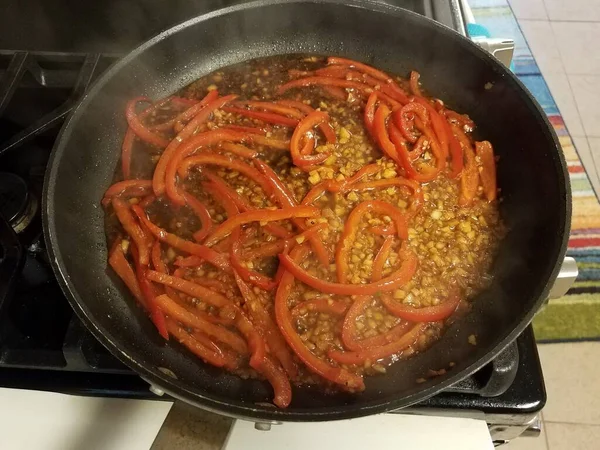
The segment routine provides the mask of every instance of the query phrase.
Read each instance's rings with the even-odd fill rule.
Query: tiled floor
[[[534,56],[565,120],[566,124],[596,192],[600,193],[600,54],[597,44],[600,40],[600,0],[508,0],[511,5]]]
[[[600,194],[600,52],[597,44],[600,40],[600,0],[509,0],[527,41],[559,108],[596,192]],[[566,344],[548,344],[539,346],[548,394],[548,401],[543,413],[544,431],[541,437],[536,439],[522,438],[510,444],[508,450],[528,449],[533,450],[571,450],[600,448],[600,406],[596,399],[600,398],[600,387],[594,374],[596,368],[600,366],[600,343],[570,343]]]

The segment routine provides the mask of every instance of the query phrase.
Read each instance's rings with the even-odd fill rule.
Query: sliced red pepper
[[[195,297],[212,305],[218,307],[222,307],[231,304],[231,301],[222,295],[198,284],[178,277],[172,276],[156,271],[148,270],[146,276],[148,280],[169,286],[190,296]]]
[[[227,362],[224,356],[217,353],[214,349],[208,348],[195,339],[180,326],[173,321],[170,320],[165,323],[169,331],[177,340],[179,342],[186,347],[195,355],[204,361],[214,366],[220,367],[226,366]]]
[[[197,242],[201,242],[209,234],[213,227],[213,222],[207,207],[200,201],[192,195],[184,191],[184,197],[187,204],[194,212],[200,221],[201,223],[201,228],[192,235]]]
[[[471,204],[477,194],[477,190],[479,185],[479,171],[478,169],[474,151],[470,140],[462,130],[457,125],[451,125],[452,131],[460,143],[463,151],[464,159],[464,166],[460,180],[461,184],[461,192],[459,200],[459,206],[465,206]]]
[[[280,408],[287,408],[291,402],[292,391],[290,383],[284,372],[275,364],[269,356],[267,356],[262,363],[261,370],[262,373],[272,386],[274,391],[274,396],[273,403]]]
[[[115,183],[108,188],[104,195],[104,199],[109,199],[113,197],[121,195],[125,195],[131,192],[131,196],[141,196],[150,191],[152,184],[151,180],[130,179],[132,180],[125,180]]]
[[[368,361],[373,362],[399,353],[415,343],[418,338],[425,330],[427,325],[422,323],[416,325],[409,331],[397,340],[386,345],[378,347],[372,347],[353,352],[344,352],[331,350],[327,353],[329,357],[341,364],[357,365],[361,365]]]
[[[269,193],[270,185],[263,175],[258,171],[243,161],[232,158],[227,156],[214,153],[204,152],[197,155],[189,157],[183,160],[179,166],[179,175],[183,178],[187,177],[190,168],[194,166],[205,165],[216,165],[240,172],[242,174],[258,184],[265,192]]]
[[[295,129],[290,142],[290,151],[294,164],[301,167],[305,167],[320,163],[324,161],[330,156],[329,152],[316,155],[302,155],[301,148],[302,141],[305,139],[307,134],[315,127],[329,120],[329,116],[325,113],[320,111],[313,111],[301,120]]]
[[[491,202],[495,200],[497,196],[496,167],[496,163],[493,149],[491,144],[487,141],[475,142],[476,153],[481,163],[481,170],[480,174],[481,182],[484,192],[488,201]]]
[[[381,225],[379,226],[375,226],[369,227],[369,231],[374,234],[387,237],[396,233],[396,231],[395,227],[388,225],[385,226]]]
[[[150,238],[136,220],[133,214],[131,213],[129,204],[118,198],[112,198],[112,204],[113,208],[119,221],[128,235],[132,238],[136,245],[139,253],[140,263],[145,266],[149,264],[151,242]]]
[[[384,153],[397,163],[400,163],[399,160],[397,147],[390,140],[390,136],[388,135],[386,121],[391,113],[390,109],[385,105],[381,103],[375,112],[375,116],[373,122],[373,131],[375,135],[375,139]]]
[[[177,135],[169,144],[161,156],[155,168],[153,176],[153,187],[154,193],[158,196],[162,195],[165,191],[166,173],[168,165],[176,150],[183,142],[188,140],[196,131],[201,124],[208,120],[211,115],[216,110],[220,108],[237,97],[236,95],[228,95],[230,96],[221,97],[207,103],[181,131]]]
[[[450,291],[448,298],[444,301],[436,306],[432,306],[416,308],[396,301],[390,296],[385,294],[381,296],[381,301],[389,312],[395,316],[413,322],[431,322],[444,320],[450,316],[456,309],[460,301],[459,289],[454,285]]]
[[[292,107],[299,110],[305,114],[309,114],[314,111],[314,108],[304,103],[298,101],[290,100],[279,100],[274,103],[282,105]],[[324,122],[319,125],[319,128],[324,135],[328,143],[335,144],[337,139],[333,128],[329,122]]]
[[[161,295],[156,298],[156,302],[158,306],[167,316],[180,322],[185,325],[200,331],[227,345],[240,354],[244,355],[248,354],[248,348],[245,341],[240,336],[225,328],[219,325],[214,324],[207,320],[192,313],[176,303],[173,299],[166,295]]]
[[[237,285],[244,299],[250,316],[255,326],[261,331],[267,343],[270,352],[275,356],[289,376],[293,378],[297,375],[297,366],[293,359],[284,339],[278,331],[276,325],[270,315],[261,302],[252,290],[241,278],[234,270],[234,274]]]
[[[238,107],[246,106],[252,108],[256,108],[275,113],[279,115],[285,116],[289,116],[296,119],[301,119],[304,115],[299,111],[295,108],[273,102],[259,101],[245,101],[243,102],[237,102],[235,106],[240,106]]]
[[[227,129],[241,132],[254,134],[265,135],[269,132],[266,128],[251,127],[247,126],[243,126],[235,124],[228,124],[222,126],[221,129]]]
[[[452,134],[448,127],[447,122],[431,104],[428,100],[423,97],[415,97],[414,101],[424,106],[428,111],[432,126],[440,146],[443,155],[447,158],[449,154],[449,138]]]
[[[156,300],[156,294],[153,286],[146,277],[147,270],[147,266],[141,265],[137,247],[133,244],[131,248],[134,259],[136,277],[143,297],[146,309],[152,321],[156,327],[160,335],[168,341],[169,337],[166,325],[166,320],[164,315],[157,305]]]
[[[300,281],[324,293],[342,295],[371,295],[380,292],[387,292],[399,288],[408,282],[412,277],[416,270],[418,262],[415,254],[410,251],[404,260],[400,268],[388,276],[378,281],[365,284],[355,284],[335,283],[319,279],[304,269],[289,256],[284,254],[279,255],[280,261],[290,273]]]
[[[231,251],[231,263],[234,269],[234,274],[236,274],[244,280],[264,290],[268,291],[274,289],[276,286],[275,282],[270,278],[246,267],[246,266],[242,264],[242,249],[241,234],[238,229],[232,236],[236,235],[233,240]]]
[[[449,149],[451,157],[451,171],[449,175],[450,178],[455,179],[459,177],[462,173],[464,165],[464,154],[463,149],[461,145],[456,137],[452,132],[452,130],[449,124],[445,124],[448,131],[449,139],[448,138],[449,145]]]
[[[447,118],[450,122],[455,122],[464,130],[466,126],[471,131],[475,128],[475,124],[468,115],[461,114],[449,109],[443,109],[443,113]]]
[[[372,275],[371,279],[374,281],[379,281],[383,276],[383,269],[388,259],[390,253],[391,247],[394,241],[393,236],[389,236],[385,238],[383,243],[374,260],[372,270]]]
[[[290,81],[280,86],[277,90],[277,94],[280,95],[291,89],[296,88],[314,86],[333,86],[348,89],[353,89],[365,94],[370,94],[373,90],[373,88],[363,83],[354,81],[322,76],[321,77],[315,76],[313,77],[307,77]]]
[[[160,228],[149,220],[143,210],[136,205],[131,208],[140,220],[150,231],[153,235],[161,241],[179,250],[198,256],[218,268],[230,273],[231,269],[228,258],[224,255],[215,251],[207,246],[194,243],[181,238]]]
[[[386,202],[379,200],[369,200],[361,203],[353,209],[346,220],[345,225],[337,246],[335,256],[337,276],[339,283],[347,283],[348,265],[349,254],[357,235],[363,216],[368,213],[375,213],[388,215],[396,225],[396,232],[400,238],[405,239],[408,237],[407,224],[404,215],[394,206]]]
[[[141,121],[136,111],[136,107],[139,102],[151,102],[147,97],[138,97],[128,101],[126,108],[126,118],[130,128],[138,138],[150,144],[163,148],[169,144],[168,140],[149,130]]]
[[[123,281],[136,299],[142,306],[146,306],[145,300],[142,294],[140,287],[133,269],[127,260],[122,249],[121,243],[120,242],[115,245],[110,253],[108,261],[111,267]]]
[[[217,90],[212,90],[202,100],[198,101],[194,100],[190,100],[189,106],[186,110],[169,120],[153,127],[154,129],[165,130],[170,129],[177,123],[182,124],[188,121],[198,114],[207,104],[218,98],[219,95]],[[173,97],[174,102],[177,97]],[[181,98],[177,99],[180,103]]]
[[[281,115],[267,112],[255,111],[247,109],[234,107],[223,107],[222,110],[226,112],[240,115],[259,120],[267,123],[271,123],[277,125],[281,125],[289,127],[294,127],[298,124],[298,119],[291,118]]]
[[[419,82],[420,75],[419,73],[415,71],[411,71],[410,76],[410,87],[412,92],[414,96],[422,97],[422,93],[420,89]]]
[[[349,372],[343,368],[335,367],[320,359],[307,348],[295,329],[292,323],[292,317],[288,307],[287,302],[294,284],[294,275],[287,271],[283,276],[278,288],[275,299],[275,315],[278,327],[288,344],[304,364],[312,371],[326,379],[334,383],[342,386],[351,391],[361,391],[365,388],[363,379],[359,376]],[[307,247],[301,245],[294,248],[288,257],[293,264],[297,265],[306,255],[308,251]]]
[[[406,141],[400,132],[394,124],[390,122],[389,127],[389,136],[398,151],[399,159],[406,173],[407,177],[420,182],[427,182],[431,181],[437,177],[445,166],[446,162],[442,155],[437,142],[432,140],[431,143],[433,152],[436,159],[436,165],[433,167],[429,166],[429,167],[422,168],[420,172],[413,167],[411,158]]]
[[[429,117],[427,109],[422,104],[411,102],[402,107],[402,108],[395,111],[392,116],[396,127],[402,132],[404,137],[411,143],[415,143],[418,139],[418,135],[414,133],[413,127],[414,123],[414,119],[409,118],[415,115],[419,117],[424,125],[429,124]]]
[[[378,98],[377,92],[373,91],[369,96],[364,110],[364,120],[365,126],[372,137],[374,138],[374,130],[373,130],[375,114],[375,109]]]
[[[415,181],[404,178],[392,178],[388,179],[384,179],[351,184],[344,186],[340,192],[358,191],[378,189],[396,186],[407,187],[413,191],[413,199],[409,209],[407,212],[412,216],[416,214],[423,204],[423,193],[420,184]]]
[[[210,246],[232,233],[232,231],[238,227],[247,223],[260,221],[265,222],[285,220],[295,217],[300,218],[314,217],[319,215],[321,211],[317,208],[308,206],[293,207],[275,210],[258,210],[241,213],[235,217],[228,219],[217,227],[206,240],[206,245]]]
[[[348,308],[348,305],[340,301],[333,300],[329,297],[320,297],[302,302],[296,305],[291,311],[293,317],[299,316],[311,312],[324,313],[339,316],[345,314]]]
[[[335,57],[331,56],[333,57],[328,57],[327,62],[330,65],[340,65],[352,67],[382,81],[388,81],[391,77],[386,73],[368,65],[351,59],[339,57]]]
[[[258,151],[249,148],[243,145],[230,142],[223,142],[220,146],[220,148],[227,152],[231,153],[234,155],[244,158],[252,159],[257,157],[259,153]]]

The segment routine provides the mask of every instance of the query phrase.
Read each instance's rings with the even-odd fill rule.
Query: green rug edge
[[[533,325],[536,339],[540,341],[552,341],[600,339],[600,294],[573,294],[550,301],[546,307],[534,318]]]

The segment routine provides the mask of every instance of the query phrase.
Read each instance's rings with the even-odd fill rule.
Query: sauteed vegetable
[[[104,196],[110,264],[166,340],[179,343],[207,363],[224,368],[240,376],[265,378],[274,388],[274,403],[281,408],[290,405],[292,384],[320,384],[325,389],[364,390],[364,376],[386,373],[386,366],[422,351],[438,339],[447,323],[468,310],[471,299],[489,283],[491,263],[504,232],[498,211],[495,159],[491,143],[474,140],[475,123],[466,115],[451,110],[440,100],[427,96],[415,71],[406,79],[389,75],[373,67],[345,58],[294,55],[250,61],[209,74],[172,96],[155,102],[141,96],[128,101],[125,113],[128,125],[115,182]]]

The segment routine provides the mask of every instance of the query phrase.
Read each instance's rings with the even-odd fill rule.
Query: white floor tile
[[[600,137],[600,75],[596,76],[574,75],[569,75],[568,78],[575,100],[584,130],[587,136],[596,137]]]
[[[596,168],[596,172],[600,178],[600,137],[588,137],[587,139],[590,150],[590,153],[593,159]],[[597,190],[597,191],[600,196],[600,191]]]
[[[584,342],[582,343],[547,344],[538,345],[546,386],[548,400],[543,412],[545,422],[580,423],[600,425],[600,409],[596,400],[600,397],[600,386],[597,382],[596,372],[600,364],[600,342]],[[550,439],[550,450],[555,450]]]
[[[598,449],[600,445],[600,426],[594,425],[571,424],[557,423],[546,423],[549,450],[589,450]]]
[[[548,19],[543,0],[509,0],[509,3],[517,19],[529,19],[544,20]]]
[[[573,141],[578,154],[581,160],[592,185],[596,193],[600,194],[600,179],[598,175],[600,166],[600,138],[597,138],[598,142],[597,154],[593,156],[587,137],[572,137]]]
[[[595,74],[600,75],[600,51],[598,51],[598,42],[600,42],[600,23],[568,22],[551,22],[555,37],[560,53],[565,70],[567,74]]]
[[[545,6],[545,10],[550,20],[571,21],[600,21],[600,0],[544,0]],[[529,0],[521,0],[527,2]]]
[[[535,59],[542,73],[544,74],[552,72],[564,72],[562,61],[555,39],[554,33],[551,24],[547,21],[525,20],[518,20],[519,25]]]
[[[542,74],[560,111],[569,132],[571,136],[586,136],[573,93],[566,74],[564,73],[542,71]]]

